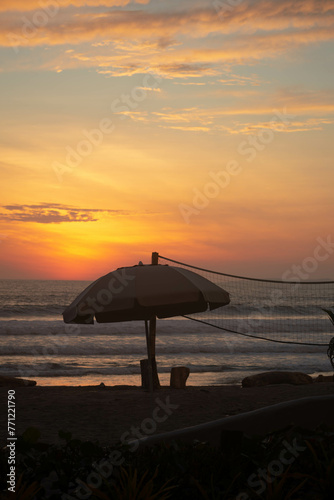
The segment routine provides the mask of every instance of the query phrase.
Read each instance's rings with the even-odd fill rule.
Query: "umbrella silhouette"
[[[94,319],[99,323],[107,323],[140,320],[145,321],[149,376],[150,386],[159,387],[159,382],[156,365],[155,352],[156,318],[166,318],[214,309],[224,306],[230,302],[229,294],[220,287],[198,274],[183,268],[166,265],[152,264],[120,268],[101,277],[86,288],[63,312],[64,323],[94,324]]]

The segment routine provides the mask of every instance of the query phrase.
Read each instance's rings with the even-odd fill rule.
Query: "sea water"
[[[16,376],[36,380],[39,385],[96,385],[102,382],[107,385],[141,385],[140,360],[146,357],[145,323],[141,321],[105,324],[79,325],[70,328],[63,323],[62,312],[90,282],[78,281],[0,280],[0,375]],[[301,371],[312,375],[333,373],[326,351],[326,346],[314,346],[275,343],[225,332],[214,327],[183,318],[157,320],[156,355],[160,380],[163,385],[168,385],[172,366],[186,366],[191,369],[187,385],[203,385],[240,384],[244,376],[270,370]],[[319,339],[325,343],[330,341],[331,323],[325,319],[318,333]],[[239,302],[240,315],[250,315],[249,307]],[[287,313],[286,330],[290,318]]]

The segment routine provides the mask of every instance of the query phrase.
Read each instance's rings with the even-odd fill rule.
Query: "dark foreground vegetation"
[[[224,432],[215,449],[206,443],[195,442],[190,445],[176,442],[138,449],[136,443],[127,447],[111,448],[102,447],[97,443],[74,440],[67,432],[59,432],[62,445],[50,445],[39,442],[39,430],[31,428],[16,440],[15,470],[15,488],[9,491],[9,449],[5,447],[1,450],[0,460],[1,472],[1,499],[30,500],[48,499],[53,500],[65,499],[118,500],[162,500],[169,499],[240,500],[257,499],[276,500],[289,499],[332,500],[334,496],[334,432],[322,427],[313,431],[290,427],[263,437],[250,437],[238,432]]]

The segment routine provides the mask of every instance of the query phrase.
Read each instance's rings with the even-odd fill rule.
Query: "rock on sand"
[[[256,387],[275,384],[286,384],[301,385],[314,383],[312,377],[306,374],[299,372],[289,372],[275,371],[273,372],[266,372],[246,377],[242,381],[242,387]]]

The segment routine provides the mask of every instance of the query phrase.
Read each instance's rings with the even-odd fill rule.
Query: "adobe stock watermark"
[[[6,36],[9,40],[14,51],[17,53],[19,52],[19,47],[25,46],[37,34],[40,29],[45,27],[49,22],[52,19],[58,14],[60,6],[57,1],[51,0],[40,0],[39,3],[40,9],[36,10],[30,17],[24,16],[21,18],[22,22],[20,34],[12,32],[6,34]]]
[[[285,439],[282,443],[283,447],[277,459],[270,462],[266,468],[258,468],[256,472],[255,472],[248,477],[247,484],[253,490],[256,495],[262,495],[267,488],[267,485],[273,483],[276,478],[282,475],[286,468],[292,464],[299,456],[301,452],[305,451],[308,448],[297,443],[296,437],[290,445]],[[243,492],[238,494],[235,500],[248,500],[250,497],[247,492]]]
[[[210,204],[210,200],[217,198],[221,191],[229,185],[232,177],[239,175],[243,170],[240,164],[235,160],[227,162],[225,169],[217,172],[210,171],[209,176],[211,180],[205,184],[201,191],[199,188],[193,188],[193,192],[192,205],[184,204],[179,204],[178,207],[181,215],[184,221],[189,224],[193,215],[198,215]]]
[[[192,216],[200,214],[203,210],[209,206],[211,200],[217,198],[223,189],[229,186],[231,180],[242,172],[243,168],[237,160],[227,161],[225,169],[215,172],[209,172],[210,181],[207,182],[202,189],[193,188],[192,205],[182,203],[178,205],[179,211],[185,223],[190,224]],[[259,129],[255,135],[251,135],[245,140],[240,143],[237,149],[238,153],[242,156],[246,156],[246,161],[250,163],[254,161],[258,153],[263,151],[275,139],[275,132],[281,132],[290,124],[295,115],[288,114],[285,107],[282,112],[278,110],[274,110],[274,115],[271,119],[267,128]]]
[[[300,265],[294,265],[289,269],[282,275],[282,279],[287,282],[292,281],[297,281],[297,285],[301,280],[307,280],[310,276],[312,274],[317,271],[320,262],[326,261],[334,252],[334,242],[332,239],[332,235],[328,235],[325,239],[319,236],[316,240],[318,244],[313,251],[313,255],[304,258]]]
[[[331,234],[325,238],[318,236],[316,239],[317,244],[314,248],[312,254],[304,258],[300,264],[294,264],[282,274],[282,284],[291,284],[291,292],[296,292],[301,287],[301,283],[309,279],[313,273],[317,271],[321,263],[329,259],[334,252],[334,242]],[[268,293],[268,297],[259,304],[257,299],[249,304],[256,310],[257,317],[242,318],[237,322],[245,333],[250,333],[255,331],[267,317],[271,317],[276,307],[286,304],[286,293],[278,284]]]
[[[65,157],[63,161],[53,161],[51,166],[59,182],[63,182],[64,175],[71,173],[89,156],[103,143],[105,136],[110,136],[115,129],[115,125],[109,117],[103,117],[95,128],[88,130],[83,128],[81,132],[82,138],[75,146],[67,145],[65,149]],[[110,107],[112,113],[119,114],[121,120],[126,118],[126,113],[136,110],[141,103],[147,99],[148,95],[148,89],[159,89],[159,85],[162,80],[159,76],[152,73],[147,73],[143,78],[141,86],[133,87],[129,94],[123,93],[120,97],[113,100]]]
[[[269,126],[258,130],[256,134],[250,134],[247,139],[241,142],[238,147],[237,150],[239,154],[246,157],[246,161],[253,162],[257,156],[258,152],[262,152],[268,145],[272,143],[275,137],[275,132],[282,132],[291,124],[291,120],[297,115],[288,114],[285,106],[282,112],[276,109],[273,110],[274,114],[269,123]]]
[[[88,475],[85,482],[78,478],[76,479],[77,487],[71,494],[62,494],[61,500],[67,500],[88,499],[92,494],[94,489],[100,488],[104,481],[112,476],[116,467],[120,467],[125,462],[125,458],[120,450],[113,450],[109,455],[107,459],[103,459],[99,463],[93,462],[91,471]],[[155,433],[159,424],[165,422],[180,406],[171,403],[168,395],[164,402],[159,398],[155,398],[156,405],[152,412],[152,416],[143,419],[139,426],[133,426],[121,435],[120,440],[121,444],[125,445],[129,445],[129,451],[133,453],[139,448],[139,440],[147,436]]]
[[[224,13],[233,11],[234,8],[239,6],[240,4],[244,2],[244,0],[223,0],[225,1],[219,0],[214,0],[213,2],[213,6],[217,12],[218,16],[222,16]]]
[[[135,276],[127,274],[126,268],[121,268],[121,269],[113,272],[107,286],[98,290],[95,296],[88,296],[78,309],[78,316],[84,317],[86,323],[90,323],[96,313],[103,312],[106,306],[110,305],[115,295],[117,295],[124,291],[128,284],[135,279]]]
[[[52,362],[52,357],[59,355],[59,349],[67,345],[69,335],[80,334],[80,325],[70,324],[65,326],[65,336],[63,335],[57,336],[57,334],[49,333],[45,336],[45,341],[40,350],[35,348],[28,353],[34,357],[34,363],[28,368],[19,367],[18,371],[20,377],[24,378],[27,377],[31,377],[42,376],[50,373],[50,362]]]
[[[91,324],[95,313],[103,311],[106,306],[108,306],[116,295],[121,293],[135,277],[127,274],[124,268],[114,272],[106,287],[99,289],[95,295],[89,295],[85,301],[79,306],[78,315],[83,317],[82,323],[76,324],[64,324],[65,337],[64,335],[57,336],[57,334],[48,333],[45,340],[45,344],[39,349],[34,348],[30,354],[34,356],[36,364],[27,369],[20,367],[19,370],[20,377],[31,377],[42,376],[50,370],[50,362],[54,356],[59,355],[59,349],[67,344],[70,335],[80,335],[83,324]]]

